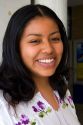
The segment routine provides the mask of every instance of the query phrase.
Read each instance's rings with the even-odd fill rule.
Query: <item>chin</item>
[[[44,73],[40,76],[44,77],[48,77],[52,76],[55,72],[56,71],[52,72],[48,73],[50,72],[47,73]]]

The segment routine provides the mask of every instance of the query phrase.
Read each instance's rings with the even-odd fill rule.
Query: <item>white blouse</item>
[[[54,91],[55,96],[57,97],[57,100],[59,104],[59,108],[58,110],[54,110],[50,104],[44,99],[40,92],[36,93],[32,100],[26,103],[24,102],[20,102],[22,103],[18,104],[15,110],[14,110],[11,105],[10,107],[6,101],[3,96],[2,91],[0,91],[0,125],[80,125],[80,124],[77,117],[74,104],[73,103],[69,90],[67,90],[66,95],[64,100],[61,100],[59,95],[57,91]]]

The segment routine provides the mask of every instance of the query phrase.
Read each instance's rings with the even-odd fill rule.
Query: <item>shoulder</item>
[[[1,110],[1,106],[5,105],[6,103],[6,101],[3,95],[3,91],[1,89],[0,91],[0,108]]]
[[[67,89],[66,94],[64,100],[73,108],[75,108],[72,96],[69,89]]]
[[[12,123],[8,110],[8,105],[3,95],[3,93],[0,89],[0,125],[10,125],[8,124],[12,125]]]
[[[66,94],[64,99],[68,101],[70,105],[71,103],[71,106],[74,106],[73,99],[69,89],[67,89]]]
[[[68,88],[67,90],[64,98],[61,99],[58,92],[55,93],[57,97],[59,104],[62,108],[62,109],[66,109],[67,107],[73,110],[75,110],[75,106],[73,102],[73,99],[69,90]]]
[[[64,97],[63,109],[67,109],[66,108],[69,110],[73,113],[73,115],[77,117],[76,115],[76,111],[75,104],[74,104],[72,96],[70,91],[69,88],[66,92],[65,99]]]
[[[16,123],[15,121],[16,125],[21,124],[37,125],[39,125],[40,124],[38,119],[40,118],[38,117],[40,112],[42,112],[39,110],[44,110],[38,106],[42,105],[40,103],[38,94],[35,96],[34,96],[32,100],[26,103],[24,102],[22,102],[18,104],[16,110],[17,108],[16,112],[17,114],[16,119]]]
[[[17,105],[15,109],[11,106],[10,106],[6,100],[5,99],[3,95],[3,93],[0,89],[0,125],[12,125],[16,124],[14,125],[23,124],[32,124],[33,122],[33,124],[37,123],[37,120],[35,120],[32,110],[32,107],[31,109],[33,102],[32,101],[28,103],[26,103],[22,102]]]

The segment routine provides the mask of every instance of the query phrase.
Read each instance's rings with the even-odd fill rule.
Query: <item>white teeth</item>
[[[42,59],[37,61],[41,62],[39,63],[50,63],[54,61],[54,59]]]

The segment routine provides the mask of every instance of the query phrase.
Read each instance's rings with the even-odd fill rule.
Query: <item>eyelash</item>
[[[56,38],[51,38],[50,40],[59,42],[60,40],[61,42],[61,38],[58,38],[54,37]]]
[[[42,41],[38,40],[33,40],[29,43],[40,43]]]

